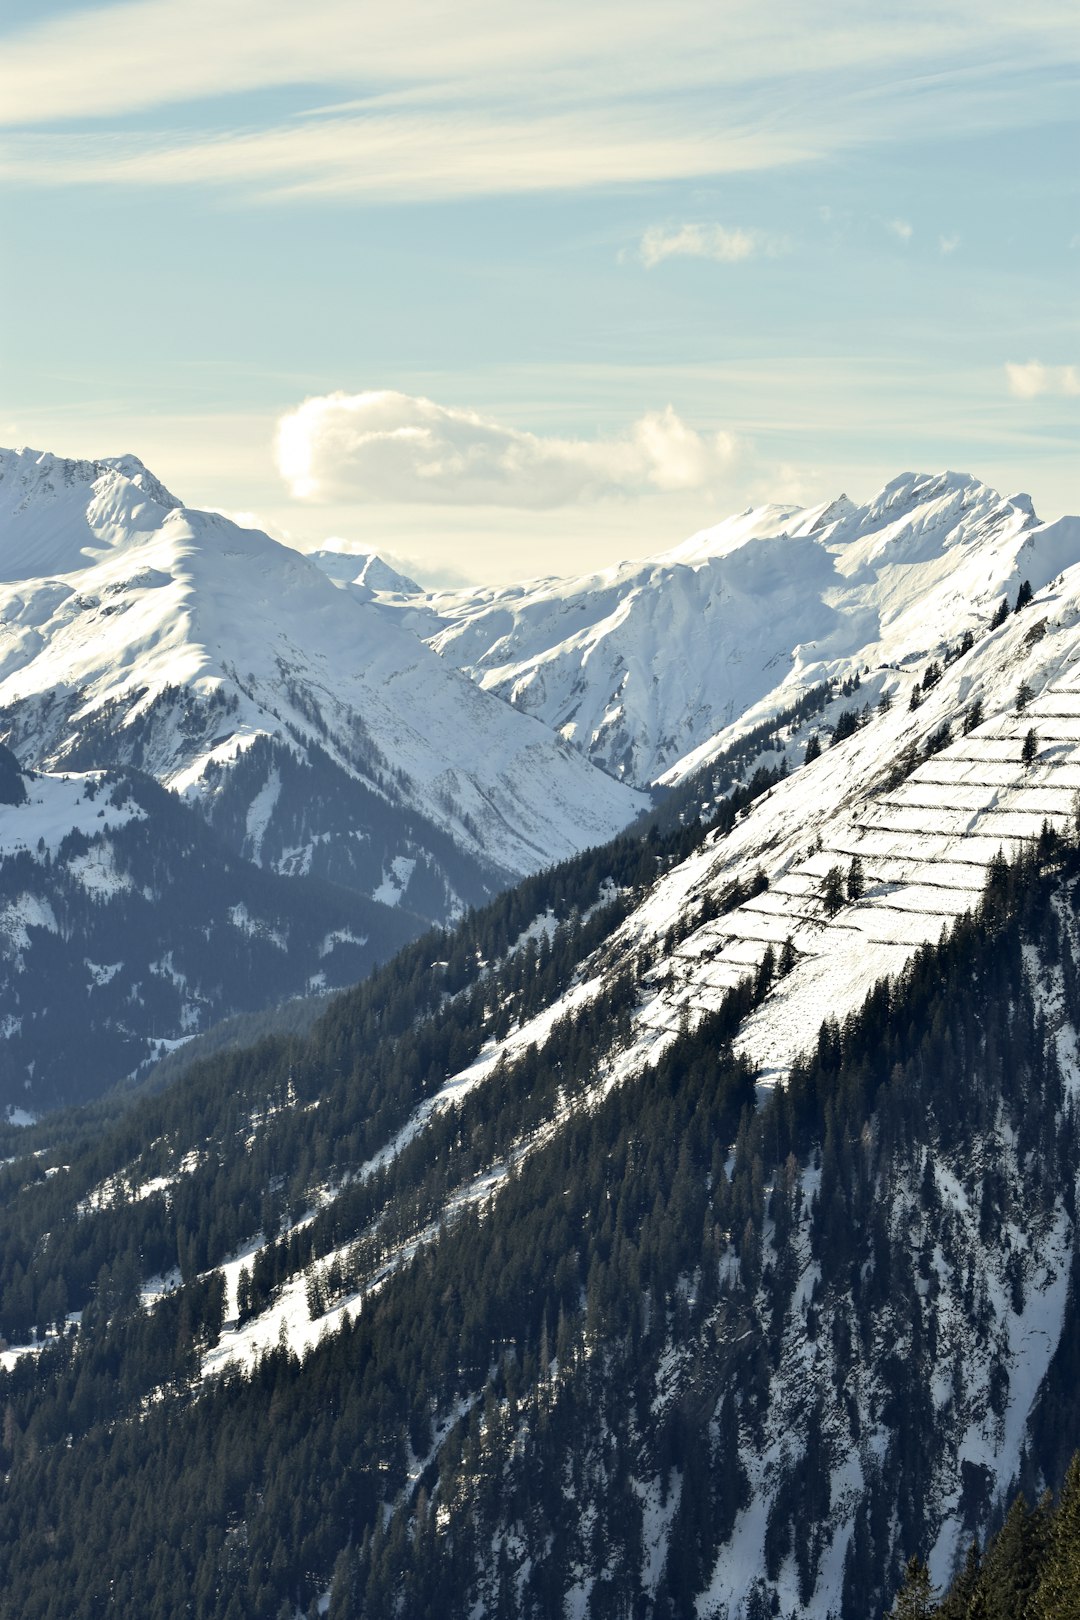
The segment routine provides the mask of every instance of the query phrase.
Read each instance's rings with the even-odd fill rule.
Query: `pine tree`
[[[1032,587],[1029,581],[1025,578],[1020,584],[1015,605],[1013,612],[1018,613],[1027,605],[1031,602],[1033,595]]]
[[[969,1548],[964,1566],[939,1606],[937,1620],[973,1620],[976,1614],[982,1616],[985,1612],[985,1603],[980,1607],[982,1576],[982,1562],[979,1544],[976,1538]]]
[[[822,752],[820,738],[816,732],[811,734],[807,742],[804,759],[804,763],[809,764],[819,757]]]
[[[865,877],[862,859],[857,853],[852,859],[847,876],[847,898],[849,902],[855,903],[862,899],[865,892]]]
[[[936,1592],[931,1583],[928,1567],[917,1557],[913,1556],[908,1562],[903,1582],[889,1615],[889,1620],[930,1620],[936,1611]]]
[[[990,625],[990,630],[995,630],[1005,623],[1009,616],[1010,610],[1007,596],[1003,598],[995,612]]]
[[[1038,752],[1038,740],[1034,727],[1026,732],[1021,751],[1021,762],[1025,769],[1029,769],[1036,759]]]
[[[1029,683],[1025,680],[1020,685],[1017,691],[1015,701],[1015,711],[1018,715],[1023,714],[1031,700],[1033,692]]]
[[[826,873],[821,893],[821,897],[826,915],[832,917],[843,907],[845,899],[843,870],[839,865],[835,865]]]
[[[1074,1620],[1080,1613],[1080,1454],[1073,1458],[1068,1469],[1057,1508],[1048,1525],[1046,1557],[1034,1605],[1034,1620]]]
[[[1048,1509],[1046,1499],[1031,1510],[1021,1493],[1015,1500],[998,1535],[988,1550],[983,1564],[982,1583],[986,1596],[986,1611],[991,1620],[1033,1620],[1033,1603],[1039,1584],[1044,1559]]]

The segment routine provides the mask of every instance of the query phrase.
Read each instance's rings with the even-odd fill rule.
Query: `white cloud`
[[[1014,396],[1023,399],[1030,399],[1043,395],[1080,396],[1080,368],[1074,365],[1048,366],[1036,360],[1023,363],[1006,363],[1005,368],[1009,390]]]
[[[624,108],[512,114],[473,109],[467,113],[395,111],[333,117],[193,141],[167,137],[26,135],[0,142],[0,177],[39,184],[97,184],[143,186],[242,186],[269,198],[346,195],[375,201],[396,202],[572,189],[749,171],[805,161],[820,149],[776,131],[702,131],[675,126],[654,107],[638,105]]]
[[[909,242],[913,235],[913,227],[909,221],[899,218],[888,221],[888,230],[905,244]]]
[[[939,236],[939,251],[944,256],[948,256],[954,253],[960,244],[961,237],[957,234],[947,236],[943,235]]]
[[[717,224],[686,223],[672,228],[653,226],[644,233],[640,246],[640,256],[643,264],[650,269],[671,257],[691,257],[708,259],[723,263],[738,263],[760,254],[774,257],[791,250],[786,239],[743,227],[728,228]]]
[[[696,177],[798,163],[924,131],[931,115],[937,136],[1071,115],[1069,64],[1080,61],[1080,23],[1073,0],[1032,0],[1022,9],[1002,0],[913,0],[902,8],[870,8],[860,0],[671,0],[662,8],[644,0],[546,0],[543,6],[508,6],[498,0],[403,0],[360,8],[351,0],[127,0],[85,5],[0,34],[0,126],[23,133],[0,148],[0,175],[38,183],[227,184],[278,195],[303,190],[379,198],[428,198]],[[1036,98],[1023,74],[1049,66],[1056,74]],[[182,128],[163,130],[160,112],[184,106]],[[268,99],[244,101],[269,90],[286,97],[290,116]],[[230,123],[220,124],[220,100],[228,97]]]
[[[294,497],[302,500],[497,506],[536,510],[588,502],[611,496],[700,489],[734,462],[741,447],[731,434],[702,435],[682,422],[671,406],[644,415],[619,437],[586,440],[537,435],[492,421],[474,412],[393,391],[374,391],[353,395],[338,393],[308,399],[280,420],[277,441],[278,466]]]

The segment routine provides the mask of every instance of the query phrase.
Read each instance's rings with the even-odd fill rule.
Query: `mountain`
[[[219,1017],[359,976],[433,921],[445,921],[535,868],[609,837],[649,802],[588,764],[542,725],[488,695],[371,605],[372,591],[411,586],[372,557],[362,565],[371,586],[334,584],[332,560],[313,560],[218,515],[187,510],[133,456],[92,462],[0,451],[0,729],[18,764],[36,773],[35,787],[0,839],[0,887],[8,900],[0,932],[4,1001],[0,1033],[0,1106],[32,1110],[85,1098]],[[153,877],[134,877],[132,839],[116,794],[152,824]]]
[[[402,951],[301,1028],[195,1062],[165,1084],[2,1136],[0,1176],[0,1468],[7,1601],[20,1616],[96,1616],[107,1605],[171,1617],[567,1617],[865,1620],[886,1610],[912,1555],[943,1585],[1022,1488],[1031,1500],[1060,1484],[1080,1437],[1077,1373],[1080,1215],[1080,519],[1040,526],[1017,499],[978,542],[957,542],[951,479],[918,481],[892,506],[907,550],[857,535],[843,555],[885,658],[821,657],[686,755],[650,814],[605,845],[568,856]],[[367,604],[388,621],[429,610],[404,590]],[[914,497],[937,482],[948,512],[935,527]]]
[[[0,1043],[0,1110],[31,1113],[89,1099],[231,1012],[262,1009],[296,995],[315,995],[353,983],[423,929],[420,918],[311,877],[285,879],[233,854],[189,807],[139,771],[11,775],[23,794],[17,803],[0,803],[0,1005],[3,1009],[3,1039]]]
[[[240,853],[278,871],[311,873],[404,903],[425,916],[444,918],[514,877],[611,835],[646,803],[592,767],[547,730],[486,695],[354,592],[337,588],[315,561],[218,515],[186,509],[132,458],[80,463],[25,451],[0,453],[0,709],[6,740],[25,764],[51,770],[133,764],[197,804]]]
[[[770,506],[745,512],[693,537],[666,553],[584,576],[432,596],[395,594],[386,605],[416,627],[440,654],[523,712],[535,714],[606,771],[640,787],[679,775],[682,761],[733,725],[755,722],[822,680],[885,664],[909,665],[982,621],[1005,591],[1014,595],[1021,578],[1040,588],[1073,559],[1053,528],[1040,525],[1026,496],[1006,499],[969,476],[947,473],[938,476],[900,475],[862,507],[842,496],[821,508]]]

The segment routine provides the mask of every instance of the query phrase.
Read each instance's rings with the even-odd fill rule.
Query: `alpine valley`
[[[585,577],[429,592],[369,554],[301,553],[218,515],[185,509],[134,457],[91,463],[0,451],[0,1148],[0,1530],[3,1612],[24,1620],[174,1620],[692,1620],[876,1620],[893,1601],[910,1557],[942,1588],[964,1567],[973,1539],[1019,1533],[1014,1498],[1059,1489],[1080,1438],[1080,1131],[1080,518],[1041,523],[1031,504],[956,474],[899,476],[868,502],[748,510],[664,553]],[[1030,1613],[1000,1579],[977,1611],[993,1620]]]

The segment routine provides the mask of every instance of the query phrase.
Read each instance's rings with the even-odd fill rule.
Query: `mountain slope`
[[[78,1340],[7,1359],[4,1526],[11,1594],[21,1613],[94,1614],[107,1579],[129,1606],[202,1614],[262,1615],[329,1596],[331,1616],[642,1614],[653,1620],[698,1612],[863,1616],[880,1610],[911,1547],[931,1553],[938,1579],[1017,1474],[1041,1475],[1035,1400],[1069,1324],[1076,1181],[1076,925],[1068,900],[1080,856],[1061,845],[1044,861],[1004,869],[981,914],[829,1039],[754,1120],[752,1070],[730,1053],[729,1033],[771,991],[767,983],[675,1036],[656,1064],[625,1070],[627,988],[594,986],[605,957],[579,938],[573,985],[507,964],[486,980],[472,948],[510,915],[483,917],[443,964],[455,996],[430,1018],[415,950],[382,985],[352,993],[312,1037],[191,1073],[53,1176],[14,1165],[1,1183],[8,1331],[26,1311],[83,1310]],[[408,1132],[396,1127],[387,1089],[421,1050],[440,1064],[493,1031],[505,995],[523,1020],[519,1040]],[[274,1165],[306,1162],[303,1179],[275,1190]],[[183,1282],[147,1276],[179,1252]],[[265,1233],[214,1262],[248,1222]],[[219,1379],[246,1344],[250,1376]],[[537,1044],[537,999],[559,1009]],[[1071,1021],[1063,1042],[1046,1025],[1051,1008]],[[88,1476],[100,1511],[80,1512]],[[390,1018],[381,1038],[369,1023],[377,1008]],[[665,862],[677,845],[651,841]]]
[[[384,816],[374,857],[354,879],[369,894],[393,878],[396,862],[420,863],[430,873],[424,900],[438,899],[437,915],[476,899],[493,885],[610,835],[645,802],[584,763],[547,730],[487,696],[363,600],[335,586],[314,561],[217,515],[186,510],[131,458],[90,464],[66,462],[31,452],[3,452],[0,470],[0,699],[7,737],[25,762],[48,768],[133,763],[194,800],[206,800],[258,737],[274,739],[258,781],[249,775],[247,853],[258,860],[277,810],[277,770],[287,754],[308,762],[315,749],[347,797],[350,783],[411,819],[413,837],[393,837]],[[310,866],[321,843],[344,850],[368,831],[361,822],[322,823],[315,817],[288,853],[288,870]],[[425,826],[432,823],[460,854],[454,871],[425,847]],[[348,882],[351,863],[343,857],[337,875]]]
[[[311,878],[289,881],[233,855],[190,809],[146,776],[124,770],[32,777],[19,804],[0,804],[0,1003],[4,1015],[0,1045],[0,1108],[35,1112],[88,1099],[159,1054],[231,1013],[261,1009],[292,995],[338,989],[358,979],[422,929],[420,918]]]
[[[976,626],[1025,577],[1038,589],[1074,559],[1036,519],[1027,496],[1007,500],[969,476],[904,474],[862,507],[842,498],[821,508],[765,507],[728,520],[663,554],[584,577],[454,594],[388,597],[386,609],[404,616],[442,655],[515,706],[540,717],[608,771],[640,786],[678,773],[681,761],[748,716],[756,721],[828,675],[840,680],[863,668],[927,657],[938,644]]]
[[[1007,532],[1002,559],[960,549],[962,569],[1051,578],[1005,617],[949,601],[950,575],[934,573],[922,632],[904,568],[938,568],[942,530],[921,537],[905,506],[902,556],[847,558],[892,605],[896,652],[941,628],[924,653],[856,672],[844,660],[780,712],[767,701],[709,744],[641,827],[532,877],[449,930],[410,946],[303,1033],[204,1061],[117,1116],[37,1128],[30,1155],[0,1169],[0,1330],[5,1332],[0,1520],[19,1615],[95,1615],[105,1603],[228,1620],[329,1610],[332,1620],[565,1616],[856,1619],[883,1612],[913,1551],[945,1581],[974,1532],[984,1537],[1018,1482],[1037,1496],[1080,1437],[1075,1375],[1080,1089],[1080,848],[1075,794],[1080,787],[1080,521]]]

